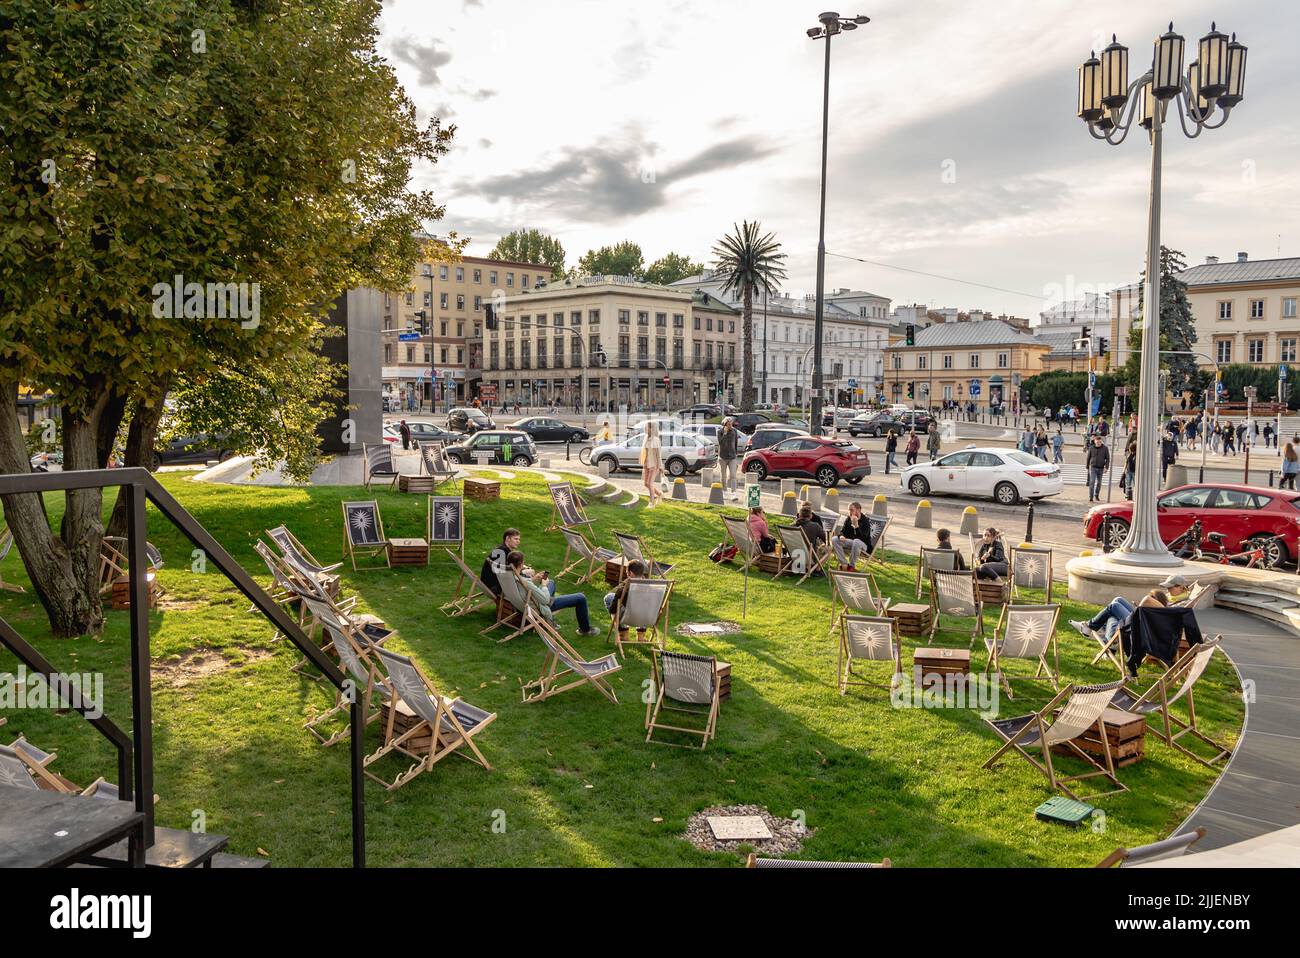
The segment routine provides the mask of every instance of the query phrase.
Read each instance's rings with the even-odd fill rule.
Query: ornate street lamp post
[[[1181,560],[1169,553],[1159,534],[1156,507],[1159,471],[1159,425],[1162,401],[1159,383],[1161,154],[1163,129],[1171,102],[1183,131],[1190,139],[1225,124],[1232,108],[1243,99],[1246,47],[1214,28],[1198,42],[1197,57],[1183,73],[1184,38],[1174,32],[1172,22],[1167,32],[1155,39],[1151,69],[1130,84],[1128,78],[1128,49],[1113,39],[1099,58],[1094,54],[1079,67],[1078,116],[1086,122],[1091,135],[1112,145],[1122,144],[1135,120],[1148,132],[1152,148],[1143,327],[1139,388],[1139,436],[1132,525],[1122,546],[1112,557],[1117,562],[1149,566],[1180,565]]]

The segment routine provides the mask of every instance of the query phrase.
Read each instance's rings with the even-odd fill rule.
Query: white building
[[[1082,327],[1086,325],[1095,329],[1101,329],[1110,323],[1110,311],[1109,296],[1105,294],[1086,294],[1083,298],[1060,302],[1040,313],[1036,327],[1050,327],[1058,329],[1064,327]]]
[[[884,382],[884,355],[889,343],[890,299],[869,292],[838,289],[826,295],[823,338],[823,376],[830,404],[861,402],[878,395]],[[801,405],[810,396],[816,296],[760,295],[753,301],[753,378],[759,402]],[[708,272],[678,281],[672,285],[703,291],[739,308],[739,297],[722,291],[723,279]]]

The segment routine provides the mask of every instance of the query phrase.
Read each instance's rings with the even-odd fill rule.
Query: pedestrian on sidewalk
[[[719,434],[719,457],[722,468],[722,482],[724,486],[730,493],[730,498],[735,501],[738,497],[737,485],[739,466],[738,439],[738,432],[735,428],[735,420],[731,417],[727,417]]]
[[[1287,489],[1296,490],[1296,483],[1297,475],[1300,475],[1300,456],[1297,452],[1295,445],[1291,442],[1286,442],[1282,453],[1281,464],[1281,479],[1279,485],[1279,489]]]
[[[1085,466],[1087,470],[1087,484],[1090,503],[1100,501],[1100,487],[1104,471],[1109,467],[1109,452],[1100,435],[1094,435],[1085,455]]]
[[[889,474],[891,465],[896,465],[895,455],[897,448],[897,437],[891,428],[887,434],[885,445],[886,456],[885,465],[885,475]]]
[[[905,448],[906,452],[906,463],[909,467],[915,464],[917,460],[920,446],[920,439],[915,430],[913,428],[909,433],[909,437]]]
[[[399,427],[399,433],[402,443],[404,451],[409,450],[412,436],[412,432],[405,419],[401,419]]]
[[[929,457],[931,461],[935,460],[939,455],[941,444],[939,429],[936,422],[932,421],[928,428],[927,446]]]
[[[1166,433],[1161,442],[1162,484],[1166,481],[1168,467],[1176,462],[1178,455],[1178,445],[1174,433]]]
[[[1063,464],[1063,449],[1064,439],[1062,429],[1058,423],[1058,427],[1051,440],[1053,455],[1053,464]]]
[[[1273,441],[1274,429],[1271,421],[1266,423],[1263,429],[1264,444],[1266,449],[1273,448]]]
[[[1040,424],[1035,431],[1035,449],[1034,454],[1040,459],[1046,462],[1047,458],[1048,437],[1045,428]]]
[[[1121,486],[1127,499],[1131,500],[1133,496],[1133,485],[1136,471],[1137,449],[1136,434],[1131,434],[1129,440],[1126,444],[1125,455],[1124,472],[1121,481]]]

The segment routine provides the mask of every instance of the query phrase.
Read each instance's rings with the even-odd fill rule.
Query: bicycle
[[[585,465],[591,465],[592,449],[593,451],[594,445],[588,444],[581,447],[578,453],[579,462]]]

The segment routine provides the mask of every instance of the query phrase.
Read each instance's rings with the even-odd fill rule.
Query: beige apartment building
[[[1196,359],[1203,368],[1233,364],[1275,365],[1279,363],[1295,364],[1300,336],[1300,257],[1250,261],[1243,251],[1234,262],[1222,263],[1210,256],[1205,263],[1185,269],[1177,277],[1186,283],[1197,335],[1196,351],[1207,354]],[[1118,363],[1127,358],[1132,321],[1139,316],[1139,286],[1135,284],[1111,292],[1111,336]]]
[[[964,405],[972,401],[981,409],[1018,401],[1019,385],[1023,379],[1042,371],[1044,357],[1053,347],[1017,327],[996,318],[977,321],[941,322],[915,331],[915,345],[908,347],[902,339],[892,342],[887,349],[885,391],[889,401],[930,407],[952,400]]]
[[[666,287],[617,276],[585,276],[521,288],[506,298],[492,329],[483,329],[483,380],[485,401],[539,405],[580,405],[585,401],[591,408],[612,408],[625,403],[634,408],[670,408],[737,395],[739,312],[706,292]]]
[[[495,290],[502,299],[544,285],[550,276],[549,267],[466,256],[454,263],[424,262],[417,267],[407,290],[384,294],[382,330],[383,344],[382,374],[385,396],[397,399],[402,409],[409,408],[411,400],[428,403],[436,382],[436,406],[440,410],[475,397],[482,374],[482,328],[486,304],[492,303]],[[420,335],[420,311],[429,318],[429,335]]]

